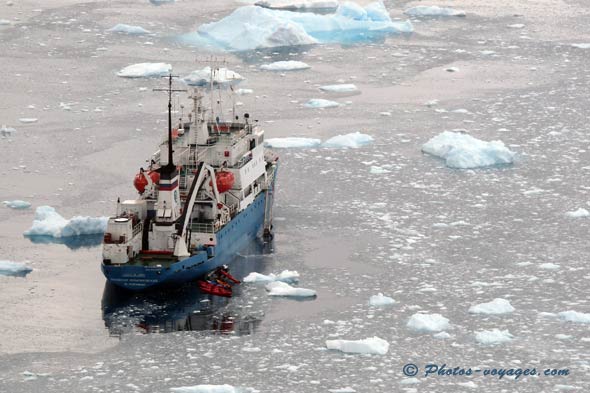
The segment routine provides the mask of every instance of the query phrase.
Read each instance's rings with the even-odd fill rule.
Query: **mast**
[[[173,78],[177,78],[179,77],[170,73],[169,76],[164,77],[169,79],[168,88],[166,89],[153,89],[153,91],[164,91],[168,92],[169,97],[168,108],[168,164],[164,167],[161,168],[161,174],[170,174],[174,172],[176,168],[173,162],[173,155],[172,132],[172,92],[186,92],[186,90],[180,89],[172,89],[172,82]]]

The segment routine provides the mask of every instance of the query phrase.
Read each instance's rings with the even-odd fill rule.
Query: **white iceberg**
[[[437,313],[433,314],[428,314],[416,313],[410,317],[407,323],[407,327],[412,330],[419,333],[434,333],[443,331],[450,328],[449,320],[441,315]]]
[[[7,26],[11,25],[11,22],[8,20],[4,19],[0,19],[0,26]]]
[[[33,270],[24,264],[5,260],[0,260],[0,275],[5,276],[15,276],[24,277]]]
[[[567,322],[582,323],[590,323],[590,313],[583,313],[571,310],[563,312],[561,312],[557,314],[560,319]]]
[[[329,14],[303,13],[271,9],[255,6],[246,6],[238,8],[232,13],[219,21],[202,25],[198,29],[198,37],[187,35],[184,40],[191,42],[202,43],[204,38],[225,50],[251,50],[261,48],[301,45],[332,42],[339,43],[345,43],[365,40],[371,36],[392,33],[405,33],[414,31],[410,21],[392,21],[382,2],[372,3],[363,8],[353,2],[346,2],[338,7],[335,13]]]
[[[149,34],[150,32],[142,27],[141,26],[137,26],[124,24],[118,24],[107,30],[109,32],[118,33],[122,33],[132,35],[136,35]]]
[[[358,148],[365,145],[369,144],[373,141],[373,137],[369,135],[360,133],[360,132],[353,133],[342,135],[338,135],[329,139],[322,144],[323,147],[334,148]]]
[[[361,340],[326,340],[326,348],[333,350],[338,350],[347,353],[370,354],[384,355],[388,352],[389,344],[387,341],[377,337],[374,337]]]
[[[253,93],[253,91],[252,89],[240,88],[242,89],[238,89],[234,92],[238,95],[248,95]]]
[[[316,291],[309,289],[301,288],[297,288],[292,286],[287,283],[279,281],[274,281],[267,284],[265,288],[269,291],[268,295],[271,296],[296,297],[316,297],[317,295]]]
[[[466,16],[465,11],[461,10],[456,10],[452,8],[443,7],[435,6],[418,6],[407,9],[404,14],[415,17],[427,16],[428,17],[439,16]]]
[[[479,168],[512,163],[516,154],[510,150],[500,141],[494,141],[488,142],[477,139],[465,133],[444,131],[440,134],[432,138],[422,146],[422,151],[444,159],[448,167],[462,169]]]
[[[274,138],[266,139],[264,143],[266,146],[274,148],[301,148],[316,147],[321,144],[321,140],[313,138],[293,137],[287,137],[283,138]]]
[[[335,85],[330,85],[320,86],[319,89],[326,92],[339,93],[347,93],[358,92],[359,90],[356,85],[352,84],[333,84]]]
[[[107,227],[108,217],[90,217],[76,216],[68,220],[58,214],[54,208],[49,206],[39,206],[36,210],[34,220],[31,228],[23,233],[27,237],[42,236],[47,236],[56,238],[80,236],[85,235],[100,234],[105,232]]]
[[[566,212],[566,216],[570,217],[571,218],[581,218],[590,216],[590,212],[587,210],[583,208],[576,209],[578,210]]]
[[[476,332],[475,337],[476,341],[484,345],[495,345],[509,342],[515,337],[506,330],[500,330],[496,328],[491,330],[487,330]]]
[[[369,304],[370,306],[377,307],[382,307],[391,305],[395,303],[395,301],[392,297],[385,296],[381,293],[377,294],[379,295],[374,295],[370,297]]]
[[[298,10],[303,11],[315,11],[313,10],[331,11],[336,10],[339,4],[339,0],[261,0],[254,3],[257,6],[274,9],[296,11]]]
[[[260,66],[260,69],[270,71],[287,71],[302,70],[312,68],[308,64],[303,62],[297,61],[278,61],[268,64],[264,64]]]
[[[338,102],[333,101],[324,99],[311,99],[303,105],[308,108],[329,108],[341,106]]]
[[[11,201],[3,201],[3,204],[8,207],[12,209],[26,209],[30,207],[31,207],[31,203],[25,201],[19,200],[13,200]]]
[[[139,63],[130,65],[120,70],[117,74],[119,77],[130,78],[145,78],[160,77],[168,75],[172,69],[172,65],[165,63]]]
[[[16,129],[9,127],[5,125],[2,125],[1,129],[0,127],[0,135],[3,137],[8,137],[13,135],[16,131]]]
[[[219,85],[224,86],[235,85],[246,79],[237,73],[226,68],[210,69],[212,68],[208,66],[202,69],[194,71],[182,79],[187,85],[203,87],[204,86],[210,86],[211,82],[215,86]]]
[[[249,273],[243,280],[243,282],[250,283],[267,283],[275,281],[280,281],[290,283],[294,283],[298,281],[299,277],[299,273],[296,271],[285,270],[277,275],[273,274],[265,275],[260,273],[254,272]]]
[[[487,303],[483,303],[473,306],[469,308],[469,313],[478,314],[493,315],[497,315],[509,313],[512,313],[515,309],[508,300],[497,298]]]
[[[226,384],[222,385],[200,385],[181,387],[174,388],[170,388],[170,391],[176,393],[250,393],[248,392],[254,393],[256,390],[249,388],[239,388],[229,385]]]
[[[571,46],[580,49],[590,49],[590,43],[573,43],[575,44],[571,44]]]

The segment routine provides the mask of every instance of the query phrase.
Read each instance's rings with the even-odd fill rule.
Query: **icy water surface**
[[[100,269],[101,250],[92,239],[33,242],[21,235],[31,226],[36,206],[51,205],[64,217],[112,215],[117,197],[133,197],[131,178],[158,145],[166,126],[165,97],[150,91],[162,83],[157,79],[122,79],[115,73],[133,63],[166,62],[181,76],[203,67],[211,53],[178,43],[175,38],[231,13],[240,3],[183,1],[156,6],[147,1],[87,2],[53,1],[1,3],[0,46],[1,63],[0,123],[17,130],[0,137],[1,174],[0,199],[32,202],[30,209],[0,208],[0,259],[23,263],[34,270],[24,277],[0,276],[0,392],[166,392],[175,387],[210,384],[252,388],[264,392],[530,392],[587,391],[590,386],[590,361],[588,237],[590,218],[566,213],[589,208],[590,141],[587,118],[590,50],[589,5],[581,1],[480,2],[465,0],[437,3],[466,11],[467,17],[411,19],[416,33],[409,36],[391,35],[353,45],[332,44],[215,55],[247,79],[238,86],[254,93],[238,97],[237,111],[248,111],[265,127],[267,138],[300,137],[327,140],[337,135],[358,132],[372,136],[374,142],[356,149],[315,147],[277,150],[281,162],[275,206],[275,239],[268,249],[254,249],[236,258],[235,270],[241,278],[251,271],[276,274],[286,269],[300,272],[299,287],[317,290],[317,299],[304,301],[269,297],[263,285],[244,284],[232,300],[209,298],[188,287],[171,294],[128,295],[106,285]],[[440,159],[421,153],[422,144],[443,131],[464,131],[484,141],[501,140],[517,155],[514,165],[472,170],[452,170]],[[428,363],[455,368],[569,370],[568,376],[423,376]],[[386,355],[347,354],[326,349],[326,340],[359,340],[376,336],[390,343]],[[406,325],[416,313],[439,314],[449,322],[417,332]],[[289,72],[259,71],[260,64],[292,59],[310,64],[311,69]],[[498,299],[508,300],[514,311],[492,315],[469,312],[472,306]],[[119,23],[141,26],[152,34],[128,35],[105,32]],[[392,16],[404,19],[403,11],[422,2],[385,2]],[[320,86],[353,83],[357,93],[322,93]],[[370,297],[381,292],[396,302],[383,308],[369,306]],[[306,101],[322,98],[342,105],[324,109],[305,108]],[[509,340],[495,345],[483,344],[483,332]],[[410,362],[420,369],[415,379],[403,375]]]

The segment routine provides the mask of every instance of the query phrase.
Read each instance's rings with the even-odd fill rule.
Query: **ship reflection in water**
[[[254,333],[261,322],[264,315],[260,312],[241,310],[240,305],[241,285],[234,286],[234,298],[223,298],[202,293],[195,283],[189,283],[180,288],[136,293],[125,290],[107,282],[104,289],[102,300],[103,319],[111,336],[119,337],[128,333],[165,333],[183,331],[201,331],[217,334],[248,335]],[[270,246],[257,241],[250,250],[246,251],[230,265],[232,275],[241,280],[252,271],[263,272]]]

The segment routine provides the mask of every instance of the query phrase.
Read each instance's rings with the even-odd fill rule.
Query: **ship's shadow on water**
[[[50,236],[24,236],[27,238],[34,244],[62,244],[72,250],[76,250],[82,248],[89,248],[96,247],[101,245],[103,240],[103,234],[99,234],[95,235],[87,235],[66,237],[62,237],[58,238]]]
[[[127,333],[164,333],[182,331],[202,331],[214,334],[224,334],[245,335],[254,333],[262,320],[262,313],[243,310],[240,306],[241,285],[234,286],[233,298],[225,298],[202,293],[193,281],[177,288],[166,288],[143,292],[131,292],[107,282],[104,288],[102,300],[102,312],[105,325],[111,335],[119,337]],[[252,242],[251,247],[237,255],[230,264],[231,274],[241,280],[252,271],[263,271],[268,263],[273,243]]]

